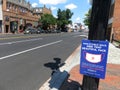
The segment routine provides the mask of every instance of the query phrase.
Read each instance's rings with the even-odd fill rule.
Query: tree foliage
[[[53,15],[49,14],[44,14],[41,18],[40,20],[39,18],[39,22],[42,23],[42,27],[43,29],[47,29],[52,25],[56,25],[57,23],[57,27],[60,29],[64,29],[66,25],[70,24],[71,23],[73,22],[70,20],[73,14],[70,10],[70,9],[63,10],[59,9],[58,9],[57,13],[57,17],[56,19]]]
[[[58,28],[64,29],[66,25],[72,23],[72,21],[70,20],[73,14],[70,10],[71,9],[68,9],[64,10],[58,9],[57,14],[57,18],[58,16],[57,20],[57,24]]]
[[[46,30],[47,29],[51,26],[49,25],[55,25],[56,23],[56,18],[52,16],[54,15],[49,14],[44,14],[39,21],[42,23],[42,28]]]
[[[91,11],[93,9],[90,8],[88,12],[88,13],[85,14],[85,16],[84,21],[83,21],[86,26],[89,26],[90,25],[90,21]]]

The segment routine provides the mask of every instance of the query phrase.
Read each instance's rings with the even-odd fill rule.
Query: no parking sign
[[[105,78],[106,70],[107,58],[108,54],[108,50],[109,42],[107,41],[91,40],[82,40],[81,52],[80,65],[80,73],[85,75],[97,78],[101,78],[103,79]]]

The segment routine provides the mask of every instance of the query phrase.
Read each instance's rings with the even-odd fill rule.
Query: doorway
[[[4,32],[7,33],[9,32],[9,25],[6,25],[5,28],[6,31]]]

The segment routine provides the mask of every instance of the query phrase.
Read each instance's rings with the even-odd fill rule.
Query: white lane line
[[[15,41],[3,43],[0,43],[0,45],[4,45],[11,44],[19,43],[31,41],[42,40],[42,38],[37,38],[35,39],[23,40],[19,41]]]
[[[21,54],[31,51],[44,47],[48,46],[62,42],[64,40],[61,40],[53,42],[43,45],[33,48],[19,52],[9,55],[2,57],[0,57],[0,61],[1,60],[11,57]]]

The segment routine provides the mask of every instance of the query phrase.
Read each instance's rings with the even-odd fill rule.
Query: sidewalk
[[[106,78],[104,79],[100,79],[99,88],[99,90],[120,90],[120,49],[115,47],[114,45],[110,43],[109,48],[108,60],[107,65],[107,69]],[[83,75],[79,73],[80,68],[79,67],[79,63],[77,64],[71,69],[69,73],[70,75],[70,76],[64,83],[60,89],[61,90],[81,90],[81,88],[80,88],[82,84]],[[79,56],[78,59],[79,61]]]

